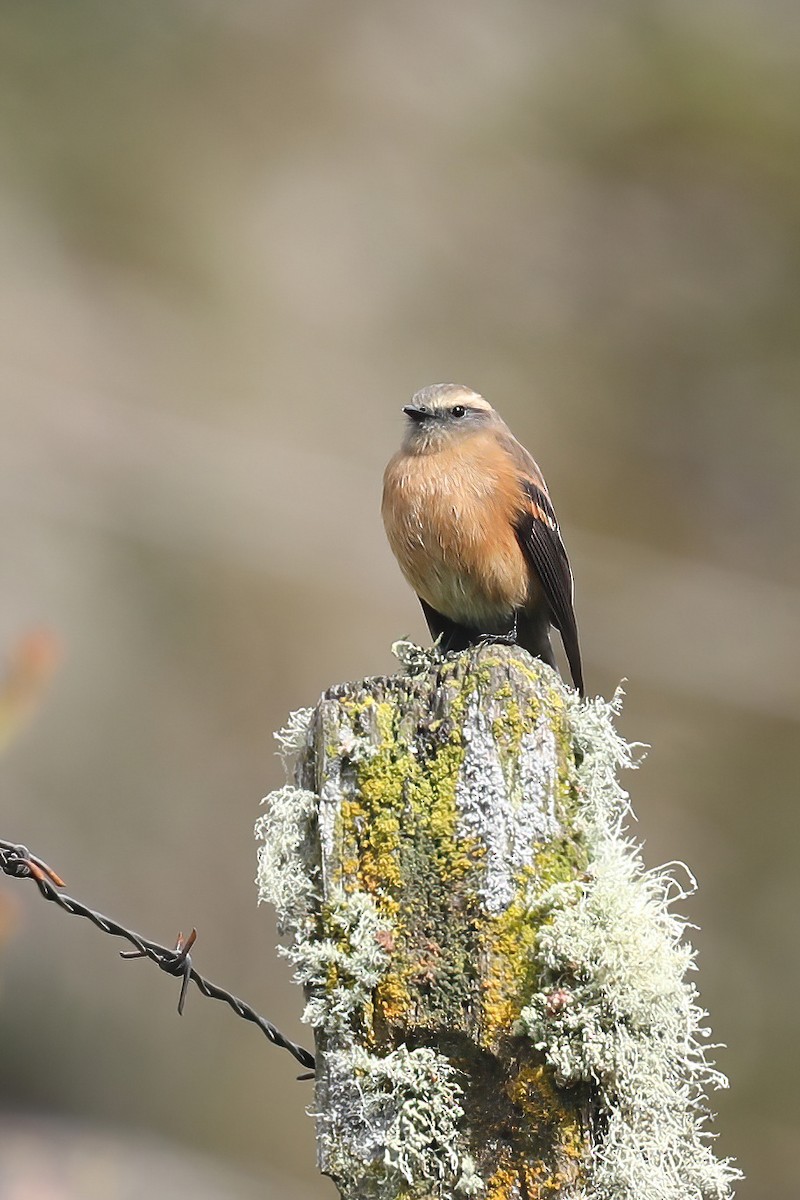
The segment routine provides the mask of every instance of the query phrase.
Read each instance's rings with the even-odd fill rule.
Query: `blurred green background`
[[[59,639],[63,658],[44,703],[3,757],[4,837],[23,840],[62,872],[72,893],[163,942],[197,925],[196,964],[308,1044],[287,965],[275,957],[272,914],[255,906],[253,827],[260,797],[282,780],[270,733],[332,682],[392,669],[390,642],[425,627],[385,543],[379,516],[380,473],[401,437],[400,407],[422,384],[452,378],[485,393],[539,460],[551,486],[573,562],[589,690],[607,694],[626,676],[625,734],[653,745],[643,769],[629,780],[649,863],[686,859],[702,884],[686,911],[699,929],[700,986],[733,1088],[719,1095],[719,1152],[737,1156],[749,1178],[738,1193],[756,1200],[797,1194],[799,873],[796,745],[800,712],[800,402],[800,8],[775,0],[552,2],[244,0],[143,0],[136,4],[41,0],[4,5],[0,17],[0,506],[0,645],[11,649],[25,631],[43,625]],[[2,1145],[24,1136],[57,1156],[53,1127],[87,1139],[158,1139],[165,1154],[212,1156],[250,1179],[208,1194],[333,1197],[315,1170],[309,1084],[294,1083],[295,1064],[218,1006],[193,996],[179,1021],[175,987],[149,965],[119,962],[110,939],[38,902],[30,887],[1,883],[0,1018]],[[30,1182],[41,1156],[2,1154],[0,1196],[128,1196],[110,1165],[97,1194],[58,1160],[48,1188]],[[200,1194],[180,1171],[160,1195]]]

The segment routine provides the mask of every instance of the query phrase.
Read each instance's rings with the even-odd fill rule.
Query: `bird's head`
[[[452,383],[432,384],[415,393],[410,404],[402,408],[408,419],[403,445],[407,452],[417,454],[431,452],[442,449],[482,430],[502,423],[501,419],[489,403],[479,394],[464,386]]]

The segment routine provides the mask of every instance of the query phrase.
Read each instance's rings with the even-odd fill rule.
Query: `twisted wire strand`
[[[269,1021],[242,1000],[204,977],[194,968],[190,951],[197,937],[194,928],[186,938],[179,933],[175,948],[165,947],[142,936],[58,890],[64,887],[63,881],[42,859],[34,855],[23,845],[0,839],[0,871],[12,878],[31,878],[44,899],[54,903],[66,913],[86,919],[103,932],[127,940],[135,949],[119,952],[122,958],[147,958],[168,974],[182,979],[177,1011],[182,1015],[190,983],[194,983],[203,996],[225,1002],[237,1016],[258,1026],[271,1043],[289,1052],[296,1061],[313,1073],[316,1061],[311,1053],[286,1037]],[[303,1074],[302,1079],[311,1077]]]

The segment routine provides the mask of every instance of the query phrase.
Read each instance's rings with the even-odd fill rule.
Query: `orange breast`
[[[532,580],[514,531],[514,522],[520,506],[519,486],[513,465],[489,438],[478,437],[461,440],[456,448],[423,455],[411,455],[401,452],[390,461],[384,477],[383,517],[388,539],[407,580],[421,598],[452,621],[490,631],[506,629],[515,609],[524,607],[531,597]]]

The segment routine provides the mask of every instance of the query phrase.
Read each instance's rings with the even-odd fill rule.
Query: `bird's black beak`
[[[430,416],[429,410],[423,406],[407,405],[403,407],[403,411],[414,423],[420,423]]]

